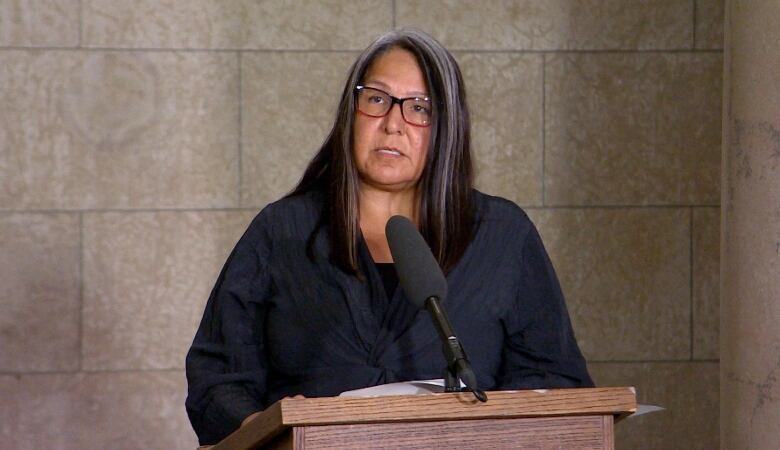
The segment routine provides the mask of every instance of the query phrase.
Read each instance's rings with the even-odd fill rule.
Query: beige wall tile
[[[89,370],[118,369],[158,369],[181,368],[204,309],[210,291],[227,256],[256,212],[240,211],[214,212],[91,213],[84,216],[84,248],[83,366]]]
[[[360,49],[368,45],[376,35],[392,27],[392,6],[388,0],[375,0],[352,2],[335,0],[319,1],[312,0],[289,2],[282,0],[261,1],[241,0],[222,2],[210,0],[179,1],[142,0],[130,2],[118,0],[84,0],[84,45],[95,47],[148,48],[231,48],[254,49]]]
[[[694,208],[693,214],[693,357],[697,359],[719,359],[719,306],[720,298],[719,275],[720,241],[720,208]]]
[[[695,47],[698,49],[723,49],[724,18],[724,8],[725,0],[696,0],[696,12]]]
[[[581,209],[530,210],[529,214],[537,225],[558,274],[581,349],[588,360],[666,360],[690,358],[690,217],[688,209],[600,209]]]
[[[456,55],[459,60],[465,81],[472,122],[472,146],[477,174],[477,187],[486,192],[508,198],[522,205],[540,205],[542,192],[541,180],[542,160],[541,126],[542,114],[542,55],[490,54],[463,53]]]
[[[27,47],[62,47],[77,46],[79,42],[79,0],[0,0],[0,46]]]
[[[237,206],[238,166],[238,71],[236,55],[220,53],[25,51],[9,51],[0,54],[0,137],[0,208],[58,208],[215,207]]]
[[[16,214],[0,213],[0,312],[0,371],[7,372],[40,371],[64,371],[77,370],[79,366],[80,263],[79,216],[74,214]]]
[[[0,438],[3,448],[22,450],[47,449],[67,450],[84,449],[151,449],[192,450],[197,447],[197,439],[189,424],[184,407],[186,381],[182,371],[166,372],[103,373],[64,375],[41,375],[0,376],[0,424]]]
[[[719,448],[719,363],[689,362],[674,363],[593,363],[588,366],[597,386],[636,386],[638,403],[660,405],[667,410],[624,420],[616,424],[616,449],[647,450],[695,449],[708,450]]]
[[[673,0],[654,0],[639,2],[628,2],[621,0],[553,0],[542,1],[526,0],[483,1],[479,0],[433,1],[397,0],[397,27],[410,26],[420,28],[432,34],[452,49],[521,49],[544,50],[569,49],[690,49],[692,44],[692,3]]]
[[[317,151],[332,127],[338,102],[347,78],[347,72],[357,54],[351,53],[263,53],[259,54],[247,54],[242,57],[242,176],[241,205],[260,207],[290,191],[301,177],[307,164]]]
[[[719,204],[722,56],[718,54],[605,54],[565,54],[549,56],[546,63],[545,156],[545,189],[547,205],[672,204]]]

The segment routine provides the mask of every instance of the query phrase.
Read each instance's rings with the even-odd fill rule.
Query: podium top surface
[[[470,392],[415,395],[360,397],[287,398],[270,406],[251,422],[226,438],[214,449],[231,448],[240,441],[245,442],[263,440],[274,436],[287,427],[303,426],[390,422],[490,419],[534,417],[601,415],[627,416],[636,411],[636,397],[634,387],[607,387],[602,388],[553,389],[545,390],[497,391],[487,392],[489,399],[486,403],[478,402]]]

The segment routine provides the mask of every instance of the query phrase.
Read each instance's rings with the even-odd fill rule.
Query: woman
[[[558,282],[535,228],[522,210],[509,201],[473,191],[468,112],[462,78],[454,58],[437,42],[420,31],[393,31],[382,36],[362,53],[351,70],[331,133],[310,164],[297,188],[283,199],[266,207],[254,220],[227,261],[208,302],[203,319],[187,358],[188,414],[202,444],[214,444],[245,422],[256,412],[289,395],[330,396],[348,390],[397,381],[443,377],[445,365],[438,336],[428,316],[409,303],[398,286],[384,229],[388,218],[399,213],[416,223],[446,274],[450,293],[444,303],[453,325],[469,355],[480,387],[487,390],[592,386],[584,360],[577,346]]]

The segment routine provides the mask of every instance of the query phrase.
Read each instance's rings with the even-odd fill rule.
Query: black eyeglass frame
[[[355,102],[356,102],[355,107],[360,113],[370,117],[379,118],[387,116],[390,112],[395,104],[399,104],[401,111],[402,118],[407,124],[418,127],[429,127],[432,123],[423,124],[419,124],[409,121],[405,116],[404,107],[403,103],[409,100],[426,101],[431,105],[431,119],[432,117],[432,102],[429,97],[419,96],[400,98],[394,96],[381,89],[373,87],[361,85],[357,85],[355,88],[355,95],[356,93]],[[358,96],[363,89],[371,89],[380,92],[390,98],[391,102],[384,115],[377,115],[369,114],[361,110],[360,111]]]

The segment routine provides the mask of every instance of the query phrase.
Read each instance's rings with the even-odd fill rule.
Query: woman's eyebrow
[[[377,87],[393,95],[393,93],[389,92],[391,88],[389,85],[379,80],[373,79],[367,79],[362,84],[368,87]],[[428,93],[424,91],[410,91],[406,92],[406,96],[414,96],[429,97]],[[375,86],[368,86],[373,85]]]

